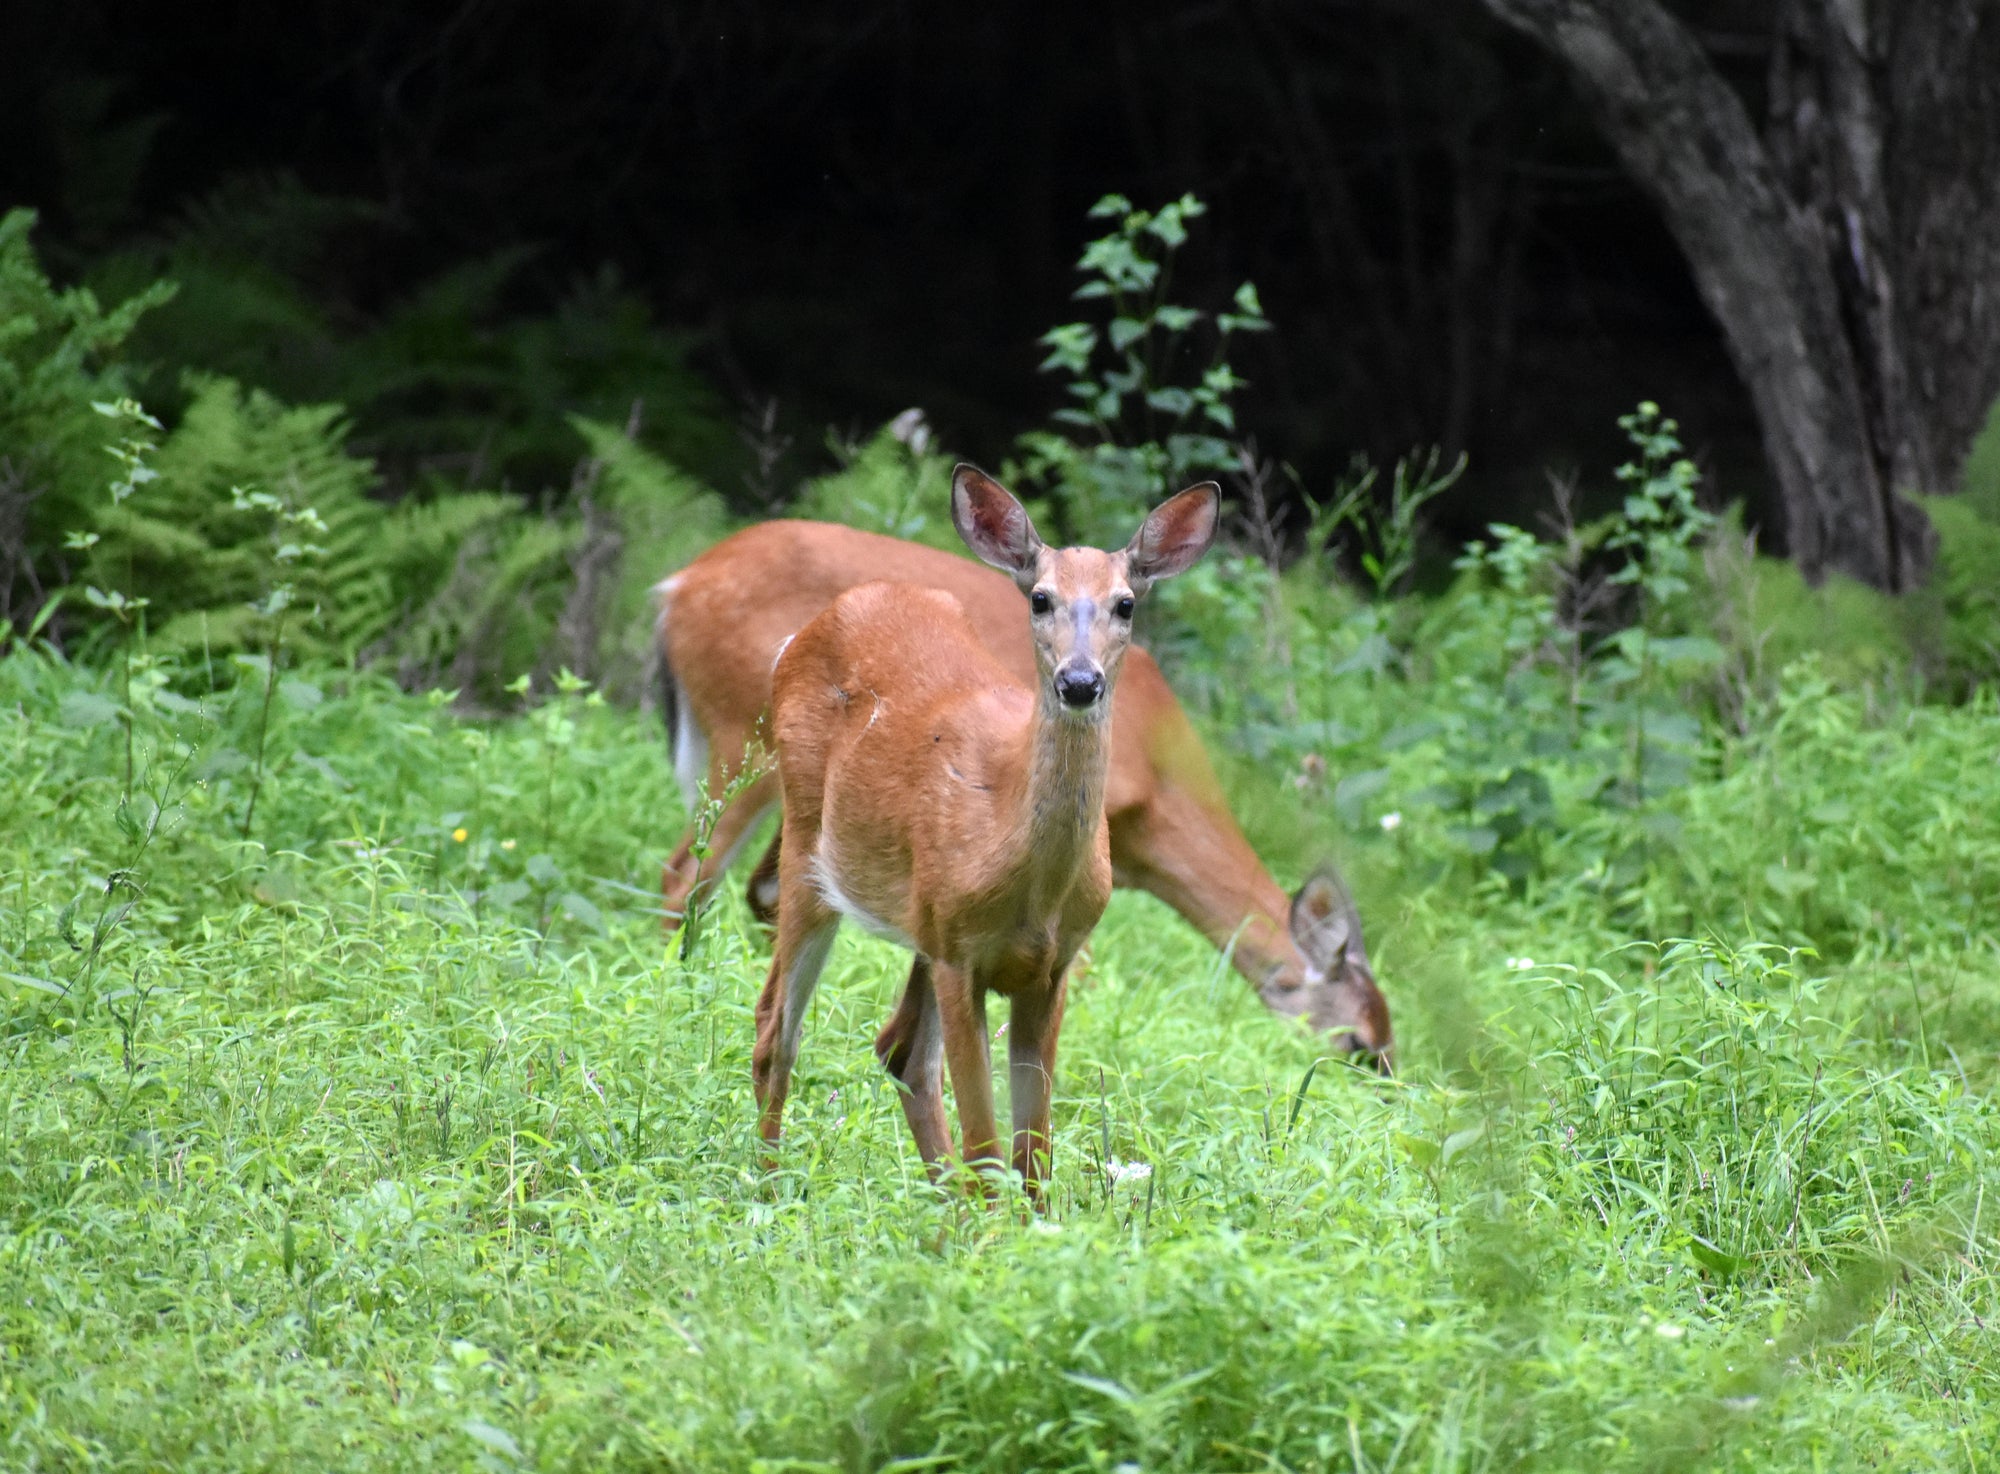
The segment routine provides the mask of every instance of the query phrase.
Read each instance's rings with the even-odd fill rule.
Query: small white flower
[[[1386,833],[1393,832],[1403,824],[1403,817],[1399,811],[1391,811],[1382,815],[1379,821],[1381,829]]]
[[[902,412],[890,422],[889,429],[892,437],[921,457],[930,446],[932,435],[923,410],[913,407]]]
[[[1538,964],[1530,957],[1522,956],[1520,957],[1508,957],[1505,961],[1506,968],[1515,971],[1526,971],[1533,970]]]
[[[1150,1164],[1141,1162],[1123,1163],[1115,1158],[1108,1160],[1107,1166],[1114,1187],[1129,1182],[1137,1182],[1149,1179],[1154,1171]]]

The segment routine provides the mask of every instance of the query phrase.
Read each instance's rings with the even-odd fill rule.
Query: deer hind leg
[[[976,1171],[997,1168],[1000,1164],[984,992],[969,970],[949,966],[934,960],[932,970],[933,989],[939,1011],[943,1048],[958,1109],[962,1140],[962,1160]]]
[[[915,958],[905,989],[896,1009],[877,1037],[875,1050],[884,1067],[900,1086],[901,1103],[921,1157],[934,1174],[951,1149],[941,1090],[943,1044],[940,1016],[929,960],[920,955]]]
[[[1040,1208],[1052,1163],[1051,1105],[1057,1041],[1066,1004],[1067,968],[1054,976],[1046,992],[1017,994],[1012,1002],[1009,1031],[1009,1084],[1013,1130],[1012,1167],[1020,1174],[1031,1202]]]
[[[750,876],[746,888],[746,902],[755,920],[766,927],[775,926],[779,897],[779,872],[782,843],[782,828],[779,829]]]
[[[827,909],[807,887],[799,886],[782,911],[777,941],[767,980],[756,1007],[756,1041],[753,1053],[753,1078],[760,1109],[759,1130],[766,1143],[775,1143],[781,1134],[782,1116],[807,1008],[837,932],[839,915]]]

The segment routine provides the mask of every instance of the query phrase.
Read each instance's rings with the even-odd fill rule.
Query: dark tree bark
[[[2000,4],[1993,0],[1779,0],[1768,127],[1763,134],[1688,28],[1654,0],[1483,0],[1494,14],[1532,36],[1561,59],[1630,173],[1657,201],[1751,395],[1785,516],[1789,549],[1811,578],[1839,569],[1882,589],[1902,589],[1923,578],[1935,539],[1924,516],[1903,494],[1948,491],[2000,385]]]

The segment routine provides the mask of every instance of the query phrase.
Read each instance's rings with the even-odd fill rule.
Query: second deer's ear
[[[1367,956],[1356,907],[1337,873],[1325,867],[1310,877],[1293,898],[1289,919],[1292,938],[1311,962],[1330,971],[1346,962],[1359,960],[1365,967]]]
[[[1016,498],[985,473],[967,463],[959,463],[953,470],[951,504],[954,526],[972,552],[987,563],[1010,574],[1024,589],[1034,581],[1042,544],[1025,509]]]
[[[1220,487],[1214,482],[1202,482],[1179,493],[1152,511],[1127,548],[1128,570],[1137,591],[1158,580],[1179,574],[1194,564],[1211,546],[1218,530]]]

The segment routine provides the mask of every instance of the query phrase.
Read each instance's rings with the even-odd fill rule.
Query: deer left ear
[[[1194,564],[1213,544],[1219,525],[1220,486],[1211,481],[1187,488],[1156,508],[1148,517],[1126,549],[1128,572],[1138,592],[1153,582],[1179,574]]]
[[[1010,492],[977,468],[963,462],[953,469],[951,507],[955,528],[972,552],[985,562],[1010,574],[1025,590],[1035,577],[1042,543],[1025,509]]]

